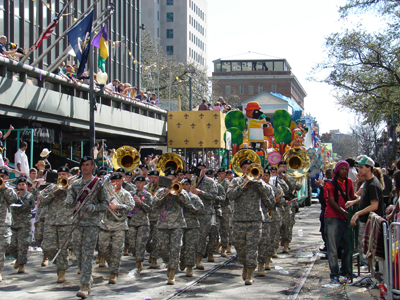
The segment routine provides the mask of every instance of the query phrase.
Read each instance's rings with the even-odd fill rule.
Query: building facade
[[[140,62],[140,26],[141,22],[140,11],[141,0],[99,0],[94,7],[94,21],[98,18],[108,5],[113,3],[115,8],[113,15],[107,22],[109,41],[123,41],[127,48],[121,46],[110,49],[110,55],[106,62],[106,71],[110,78],[117,78],[124,82],[128,82],[134,85],[140,85],[140,66],[133,63],[133,58]],[[0,6],[0,35],[8,36],[8,42],[12,42],[22,47],[30,48],[39,36],[48,26],[55,17],[55,13],[60,11],[69,0],[51,1],[47,8],[46,2],[38,1],[22,1],[4,0]],[[39,49],[33,52],[25,63],[30,64],[64,32],[71,26],[74,22],[94,1],[86,0],[74,0],[66,9],[62,18],[54,30],[50,39],[44,40]],[[44,71],[69,45],[66,35],[36,66]],[[77,62],[74,56],[68,56],[63,62]],[[95,59],[94,65],[97,66],[97,48],[94,55]],[[130,51],[132,56],[128,55]]]
[[[221,59],[213,61],[214,65],[214,70],[212,74],[213,86],[213,94],[224,97],[226,99],[233,95],[237,95],[242,102],[264,91],[274,93],[280,94],[289,98],[296,102],[304,110],[304,98],[308,95],[296,77],[291,71],[291,68],[286,59],[264,59],[266,58],[254,59],[250,53],[249,58]]]
[[[190,62],[195,62],[203,66],[207,64],[207,0],[147,0],[142,2],[142,22],[151,32],[155,42],[161,46],[167,54],[174,56],[175,60],[185,63]]]

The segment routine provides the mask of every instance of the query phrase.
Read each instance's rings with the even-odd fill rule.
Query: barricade
[[[387,285],[388,295],[388,299],[400,299],[400,263],[399,265],[400,257],[400,222],[394,222],[390,224],[388,231],[384,225],[385,256],[386,255],[385,265],[388,271],[386,275],[385,282]]]
[[[350,254],[351,258],[350,271],[351,276],[350,277],[351,282],[353,283],[353,266],[354,268],[353,260],[355,256],[357,258],[357,262],[358,276],[360,276],[360,261],[358,249],[358,237],[359,223],[357,220],[357,225],[354,227],[350,225],[350,221],[354,214],[359,210],[358,205],[354,205],[350,207],[349,207],[347,211],[348,211],[348,224],[349,236]]]

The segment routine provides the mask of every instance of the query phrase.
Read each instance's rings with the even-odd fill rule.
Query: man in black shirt
[[[393,186],[391,177],[386,173],[388,173],[386,169],[384,168],[383,167],[382,171],[384,182],[385,187],[383,191],[383,201],[385,205],[385,208],[389,206],[390,197],[391,191],[392,193]]]
[[[359,244],[363,242],[365,231],[366,224],[370,212],[374,212],[383,218],[384,211],[383,206],[383,193],[382,186],[378,179],[373,175],[373,170],[375,163],[370,157],[363,155],[360,160],[356,161],[356,165],[358,165],[358,171],[360,176],[364,176],[365,180],[360,200],[347,201],[346,205],[346,209],[347,208],[355,204],[359,204],[359,210],[353,216],[350,222],[351,226],[356,226],[357,219],[359,219]],[[373,274],[372,259],[368,258],[369,265],[370,265],[372,274]]]

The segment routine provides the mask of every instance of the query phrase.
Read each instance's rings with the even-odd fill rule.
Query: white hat
[[[45,157],[47,156],[52,152],[50,151],[46,148],[44,148],[40,154],[40,157]]]

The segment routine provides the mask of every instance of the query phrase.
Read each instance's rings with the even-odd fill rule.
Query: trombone
[[[183,189],[182,182],[183,184],[184,178],[183,180],[179,182],[177,181],[172,182],[172,183],[168,189],[170,190],[168,191],[170,192],[166,193],[167,188],[164,188],[166,187],[160,189],[155,193],[154,198],[158,201],[160,201],[170,194],[175,196],[180,195]]]
[[[262,168],[259,164],[255,163],[251,163],[253,164],[248,165],[244,174],[248,180],[248,182],[242,184],[241,187],[242,189],[246,187],[249,182],[256,182],[260,180],[263,176],[264,172]]]
[[[69,185],[79,177],[78,175],[75,175],[69,178],[65,176],[61,176],[57,179],[57,183],[55,184],[51,184],[49,185],[39,193],[42,198],[46,198],[52,194],[60,190],[64,190],[68,189]]]

